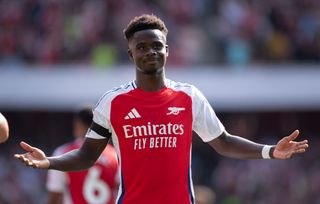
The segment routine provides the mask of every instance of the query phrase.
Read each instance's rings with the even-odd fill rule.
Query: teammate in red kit
[[[76,172],[65,172],[54,170],[49,170],[48,173],[47,188],[49,192],[48,204],[84,204],[88,203],[111,204],[115,203],[115,194],[118,188],[117,159],[115,149],[109,143],[93,166],[90,169]],[[75,112],[73,122],[73,129],[75,140],[59,147],[54,151],[54,155],[59,155],[80,148],[86,133],[91,124],[93,115],[91,107],[85,107]]]
[[[72,152],[55,157],[46,157],[42,151],[23,142],[21,146],[27,153],[14,155],[28,166],[45,169],[55,169],[63,171],[70,171],[88,168],[95,162],[111,137],[118,155],[120,172],[120,185],[117,199],[117,203],[130,204],[181,204],[194,203],[194,196],[191,171],[191,153],[192,131],[194,131],[215,150],[222,155],[234,158],[252,159],[269,158],[286,159],[297,153],[303,153],[308,146],[308,140],[297,142],[293,141],[300,133],[296,131],[282,139],[275,145],[264,145],[253,142],[238,136],[232,135],[227,132],[203,94],[194,86],[184,83],[179,83],[165,78],[165,66],[169,51],[167,43],[167,35],[168,31],[164,23],[154,15],[142,15],[133,19],[123,31],[128,42],[128,53],[130,58],[135,64],[136,76],[135,80],[105,93],[98,102],[94,110],[93,122],[87,134],[84,144],[78,149]]]

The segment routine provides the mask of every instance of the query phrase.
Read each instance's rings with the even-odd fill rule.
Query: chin
[[[163,73],[163,69],[161,68],[157,68],[159,69],[152,69],[144,70],[143,74],[144,72],[144,74],[153,75]]]
[[[145,67],[141,69],[142,68],[138,68],[139,72],[140,72],[147,75],[151,75],[158,74],[163,72],[163,68],[156,65],[154,66],[152,66],[148,65],[150,66],[145,66]]]

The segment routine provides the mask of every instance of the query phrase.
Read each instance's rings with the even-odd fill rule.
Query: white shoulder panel
[[[126,93],[136,88],[133,82],[130,82],[125,85],[118,87],[114,88],[107,92],[102,96],[93,110],[93,121],[103,127],[111,131],[110,128],[111,128],[110,123],[110,113],[111,103],[114,98],[119,95],[122,94]]]
[[[192,99],[193,130],[199,135],[204,142],[210,141],[221,135],[225,128],[216,115],[212,107],[208,101],[202,93],[195,86],[185,83],[175,82],[167,79],[166,81],[167,87],[171,88],[177,91],[182,91],[189,95]]]

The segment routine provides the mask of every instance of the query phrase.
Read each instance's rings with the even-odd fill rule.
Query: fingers
[[[305,145],[305,143],[308,147],[308,140],[304,140],[296,143],[298,144],[296,145]]]
[[[295,145],[295,149],[305,149],[309,147],[308,142],[308,140],[302,140],[304,141],[296,142],[290,142]]]
[[[25,142],[21,141],[20,144],[21,147],[25,150],[29,152],[30,152],[34,151],[34,147],[33,147]]]
[[[35,168],[37,168],[37,165],[32,161],[25,157],[24,155],[20,154],[15,154],[14,157],[18,159],[27,166]]]
[[[290,134],[290,135],[286,137],[289,141],[292,141],[296,139],[297,138],[299,134],[299,130],[295,130],[295,131]]]
[[[19,159],[23,156],[19,154],[15,154],[14,157],[18,159]]]
[[[307,150],[305,149],[299,149],[294,152],[296,153],[303,153]]]
[[[26,163],[29,161],[24,155],[20,154],[16,154],[13,156],[21,161],[21,162]]]
[[[302,144],[298,144],[296,148],[296,151],[304,150],[304,151],[310,146],[306,143],[300,143]]]
[[[308,147],[309,147],[308,142],[309,141],[305,140],[304,141],[297,143],[295,148],[292,153],[290,157],[292,157],[294,154],[299,153],[304,153]]]

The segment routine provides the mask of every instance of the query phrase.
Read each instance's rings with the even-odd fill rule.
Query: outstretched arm
[[[56,157],[46,157],[43,151],[24,142],[20,143],[21,147],[28,153],[22,154],[15,154],[14,156],[23,162],[26,166],[30,166],[34,168],[45,169],[54,169],[62,171],[75,171],[85,169],[90,167],[93,165],[104,149],[108,142],[108,139],[96,139],[86,138],[83,144],[80,148]]]
[[[95,162],[99,157],[102,152],[106,146],[108,142],[108,139],[96,139],[86,138],[83,144],[80,148],[67,153],[66,154],[54,157],[49,157],[48,159],[50,163],[50,164],[49,168],[64,171],[73,171],[86,169],[94,165]]]
[[[308,147],[308,141],[304,140],[299,142],[293,141],[299,136],[299,132],[300,131],[296,130],[288,136],[283,138],[275,145],[269,147],[262,144],[259,144],[238,136],[232,135],[224,131],[221,136],[209,142],[209,145],[215,149],[219,154],[233,158],[246,159],[259,159],[263,158],[262,153],[263,148],[268,151],[263,153],[269,154],[270,158],[283,159],[291,158],[294,154],[299,153],[303,153]]]

